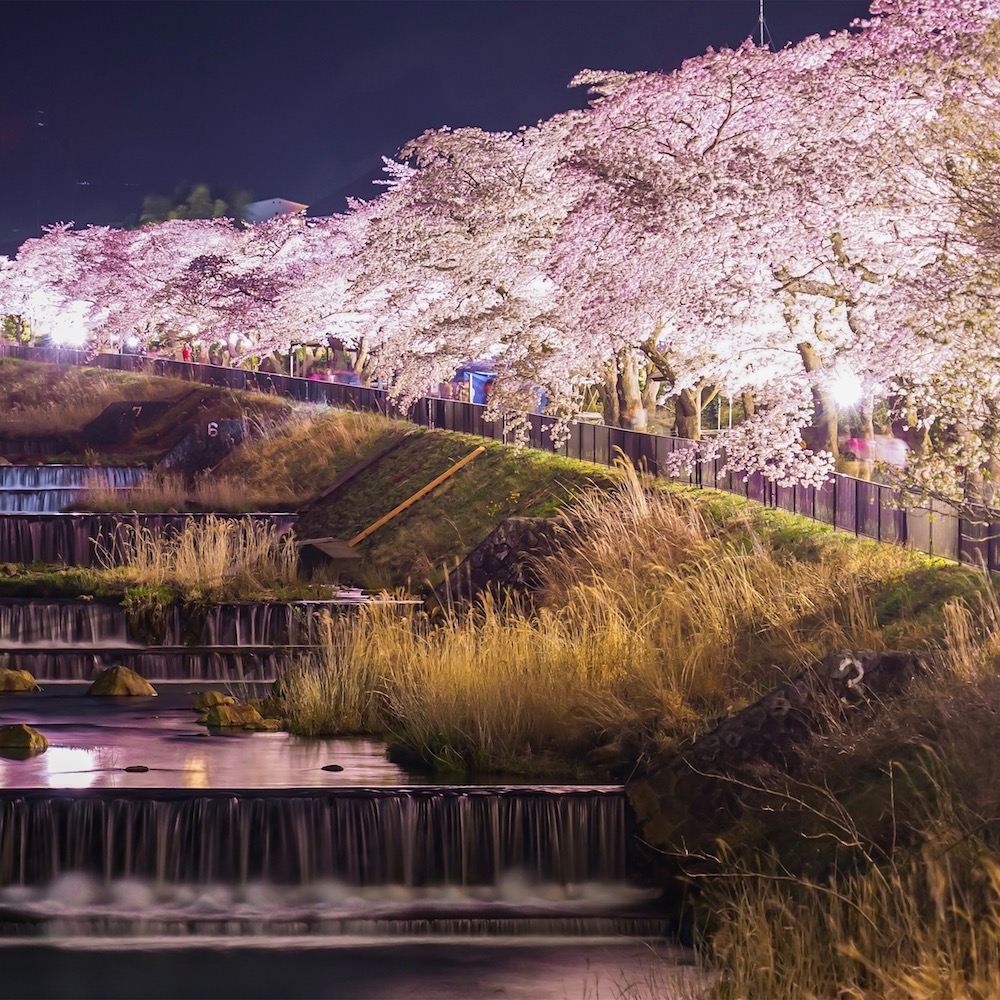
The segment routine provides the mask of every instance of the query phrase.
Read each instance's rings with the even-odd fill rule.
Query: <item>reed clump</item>
[[[388,733],[398,752],[436,767],[489,772],[578,764],[599,747],[615,749],[624,761],[671,747],[705,729],[715,718],[752,701],[781,678],[834,648],[884,648],[883,628],[877,619],[875,593],[888,578],[904,577],[915,558],[908,552],[839,541],[832,533],[802,544],[802,558],[789,555],[786,537],[774,542],[768,522],[734,505],[708,506],[648,482],[626,467],[616,489],[583,497],[564,523],[561,549],[537,567],[543,586],[531,606],[488,597],[468,612],[455,611],[436,622],[421,614],[405,618],[378,608],[366,608],[316,673],[359,673],[375,693],[368,714],[372,731]],[[299,678],[289,685],[309,688],[289,714],[294,727],[313,733],[339,731],[336,715],[306,704],[330,699],[319,680]],[[916,638],[930,643],[931,630]]]
[[[722,926],[711,938],[710,958],[724,969],[707,995],[717,998],[759,997],[882,998],[889,1000],[933,1000],[999,996],[1000,988],[1000,851],[978,838],[964,836],[959,850],[935,830],[917,853],[900,851],[891,861],[820,883],[763,873],[735,875],[713,900]]]
[[[90,483],[73,504],[73,509],[98,512],[181,512],[187,509],[188,491],[184,477],[178,473],[157,469],[149,472],[137,483],[125,489],[116,488],[101,479],[96,479]]]
[[[99,540],[97,547],[98,560],[109,575],[132,585],[142,584],[154,588],[167,587],[188,599],[209,598],[218,600],[245,598],[276,587],[293,585],[297,578],[297,555],[293,538],[288,535],[279,537],[272,525],[241,518],[225,518],[209,515],[202,519],[188,522],[180,531],[157,533],[142,525],[120,524],[113,538]]]
[[[882,708],[875,723],[861,730],[827,734],[798,799],[809,802],[810,838],[836,844],[836,865],[807,877],[774,853],[748,851],[744,845],[725,848],[715,870],[703,876],[705,891],[701,904],[713,923],[703,942],[707,960],[721,971],[708,995],[721,999],[753,996],[921,999],[1000,996],[1000,768],[993,749],[1000,706],[1000,609],[994,589],[984,586],[972,600],[950,601],[942,611],[943,635],[927,671],[905,696]]]
[[[199,511],[208,512],[249,513],[266,508],[263,500],[248,489],[243,480],[231,475],[199,475],[190,480],[182,473],[168,470],[154,469],[136,484],[126,489],[116,489],[103,482],[95,482],[87,487],[73,505],[73,509],[100,512],[137,512],[154,513]]]

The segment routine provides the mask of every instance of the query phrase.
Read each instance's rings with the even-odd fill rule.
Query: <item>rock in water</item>
[[[48,740],[43,734],[24,724],[16,724],[0,728],[0,748],[40,753],[48,748]]]
[[[338,764],[329,764],[322,766],[322,770],[330,772],[342,772],[344,769],[344,767]]]
[[[156,696],[157,692],[148,681],[130,669],[119,665],[101,672],[86,693],[92,696]]]
[[[253,707],[248,705],[233,705],[219,704],[210,708],[204,718],[205,724],[211,727],[256,727],[261,725],[264,721],[257,710]]]
[[[193,709],[197,711],[203,711],[219,705],[236,705],[236,699],[221,692],[216,690],[208,690],[198,695],[194,704]]]
[[[40,689],[33,676],[29,671],[7,668],[0,668],[0,693],[40,691]]]

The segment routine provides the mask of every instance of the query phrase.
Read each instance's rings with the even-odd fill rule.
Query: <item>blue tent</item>
[[[488,404],[491,384],[497,376],[496,368],[489,361],[470,361],[457,368],[454,383],[462,385],[468,384],[469,390],[469,401],[483,405]],[[538,404],[535,412],[543,413],[547,400],[544,390],[538,389]]]
[[[487,384],[496,378],[496,371],[489,362],[475,361],[463,365],[457,369],[454,381],[463,384],[467,383],[469,387],[469,402],[484,404],[488,402]]]

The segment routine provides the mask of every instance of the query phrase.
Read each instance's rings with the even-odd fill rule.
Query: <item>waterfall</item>
[[[76,644],[99,645],[125,645],[128,641],[125,616],[121,606],[115,602],[104,601],[0,599],[0,651],[11,643],[26,645],[67,646]]]
[[[189,610],[178,606],[173,607],[168,615],[166,645],[190,644],[204,646],[310,646],[319,643],[318,620],[322,614],[349,614],[357,610],[357,603],[333,600],[325,601],[308,601],[244,603],[214,605],[201,609],[198,621],[191,621]]]
[[[137,485],[148,470],[137,467],[130,467],[71,465],[39,465],[25,466],[0,466],[0,491],[7,489],[20,490],[54,488],[82,490],[92,485],[112,489],[124,489]]]
[[[430,788],[346,789],[328,793],[277,793],[91,792],[69,796],[33,791],[9,792],[0,797],[0,885],[39,885],[73,872],[105,880],[142,879],[171,884],[242,884],[255,881],[296,886],[327,879],[353,886],[494,886],[514,871],[530,883],[570,884],[623,881],[625,852],[624,799],[620,789],[580,788]]]
[[[333,601],[227,604],[208,607],[175,605],[169,608],[163,645],[147,645],[141,637],[130,634],[121,605],[111,601],[0,599],[0,663],[10,668],[28,670],[40,681],[91,681],[98,670],[116,663],[126,666],[152,681],[269,681],[306,655],[318,642],[317,618],[321,613],[352,614],[358,605]]]
[[[29,512],[57,512],[66,510],[89,487],[117,490],[124,490],[137,484],[145,473],[145,469],[129,467],[92,467],[77,465],[12,466],[0,466],[0,512],[7,513]]]

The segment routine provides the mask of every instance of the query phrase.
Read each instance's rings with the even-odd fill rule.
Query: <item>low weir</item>
[[[171,606],[166,616],[162,641],[154,644],[130,632],[122,605],[108,600],[58,600],[0,599],[0,665],[29,671],[40,681],[91,681],[97,671],[111,665],[124,665],[152,681],[272,681],[283,668],[303,662],[321,641],[325,616],[351,614],[360,604],[354,599],[309,600],[267,603],[232,603],[209,606]]]
[[[94,875],[103,880],[137,878],[169,883],[242,883],[253,880],[296,885],[329,878],[354,886],[495,886],[504,875],[516,872],[529,881],[566,885],[594,881],[620,881],[624,878],[625,840],[623,792],[616,788],[433,787],[346,789],[333,793],[253,792],[197,794],[169,791],[126,794],[119,790],[58,795],[49,791],[6,793],[0,799],[0,884],[38,885],[70,872]]]
[[[329,600],[223,603],[194,609],[175,605],[168,610],[163,641],[164,646],[283,646],[312,645],[319,641],[324,615],[348,613],[359,606],[358,600],[334,598]],[[62,647],[82,644],[90,646],[125,646],[139,642],[141,638],[129,633],[126,615],[117,601],[66,599],[0,599],[0,644],[47,645]]]
[[[91,566],[103,561],[112,565],[120,560],[121,554],[117,542],[123,529],[144,529],[154,534],[178,532],[187,525],[209,517],[249,520],[272,527],[279,533],[289,530],[294,524],[295,515],[290,513],[230,515],[226,514],[143,514],[69,513],[0,513],[0,561],[25,564],[37,561],[75,566]]]
[[[137,485],[146,473],[146,469],[131,467],[94,467],[79,465],[49,465],[27,466],[0,466],[0,513],[31,513],[64,511],[88,489],[112,491],[126,490]]]
[[[103,935],[233,936],[260,935],[526,935],[663,937],[666,927],[649,891],[628,882],[625,871],[626,830],[623,792],[613,787],[496,787],[346,788],[332,793],[310,791],[189,793],[181,791],[55,793],[39,791],[7,792],[0,799],[0,936]]]

